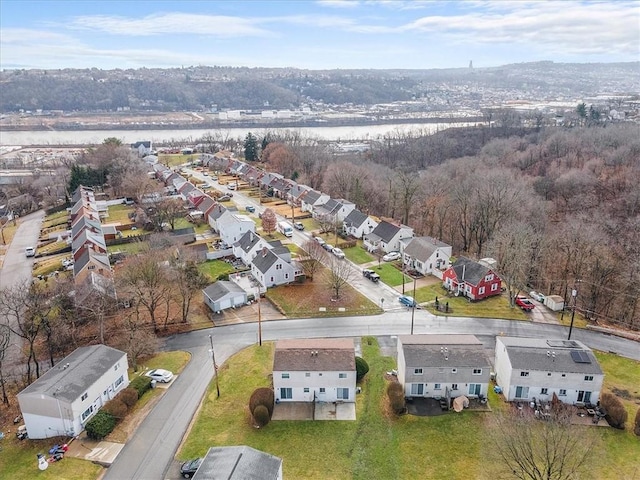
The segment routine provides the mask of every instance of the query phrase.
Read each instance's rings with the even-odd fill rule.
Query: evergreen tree
[[[252,162],[259,160],[259,147],[257,138],[249,132],[246,137],[244,143],[244,151],[245,159]]]

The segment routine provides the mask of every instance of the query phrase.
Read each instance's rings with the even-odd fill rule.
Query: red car
[[[515,301],[515,304],[521,308],[523,310],[528,312],[534,310],[535,306],[528,298],[520,296],[518,296]]]

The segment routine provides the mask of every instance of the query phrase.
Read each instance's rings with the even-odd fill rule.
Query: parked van
[[[292,237],[293,233],[293,227],[289,223],[285,221],[282,221],[277,223],[277,231],[281,233],[285,236],[288,237]]]

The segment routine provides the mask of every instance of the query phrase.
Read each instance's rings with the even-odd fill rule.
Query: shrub
[[[138,394],[137,390],[131,387],[128,387],[121,392],[120,392],[116,398],[120,399],[128,408],[132,408],[138,400]]]
[[[267,387],[263,387],[255,390],[251,396],[249,406],[251,413],[255,416],[255,409],[259,406],[264,406],[267,410],[270,419],[273,413],[274,403],[274,393],[272,389]]]
[[[361,357],[357,356],[355,358],[355,362],[357,377],[357,382],[360,382],[368,372],[369,371],[369,367],[368,363]]]
[[[151,378],[144,376],[138,376],[131,381],[129,387],[135,389],[137,392],[138,398],[142,397],[144,393],[151,389]]]
[[[102,410],[110,414],[115,418],[119,420],[125,417],[128,411],[128,406],[120,399],[117,397],[106,403]]]
[[[390,403],[392,409],[396,414],[400,414],[404,413],[405,409],[404,388],[399,382],[393,382],[388,385],[387,389],[387,393]]]
[[[605,393],[601,395],[600,400],[601,407],[606,411],[606,419],[610,426],[624,430],[628,414],[624,406],[618,397],[609,393]]]
[[[255,422],[258,426],[263,427],[269,423],[270,419],[270,415],[268,410],[266,406],[262,405],[258,405],[255,409],[253,413],[253,417]]]
[[[116,424],[116,420],[114,416],[103,410],[101,410],[90,420],[86,423],[85,427],[88,437],[94,440],[101,440],[109,434],[114,428]]]
[[[640,407],[637,412],[635,417],[634,434],[638,436],[640,436]]]

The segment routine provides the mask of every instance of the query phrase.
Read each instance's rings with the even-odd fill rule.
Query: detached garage
[[[204,300],[205,303],[213,312],[218,313],[226,309],[244,305],[247,304],[247,292],[233,282],[227,281],[218,281],[203,290]]]

